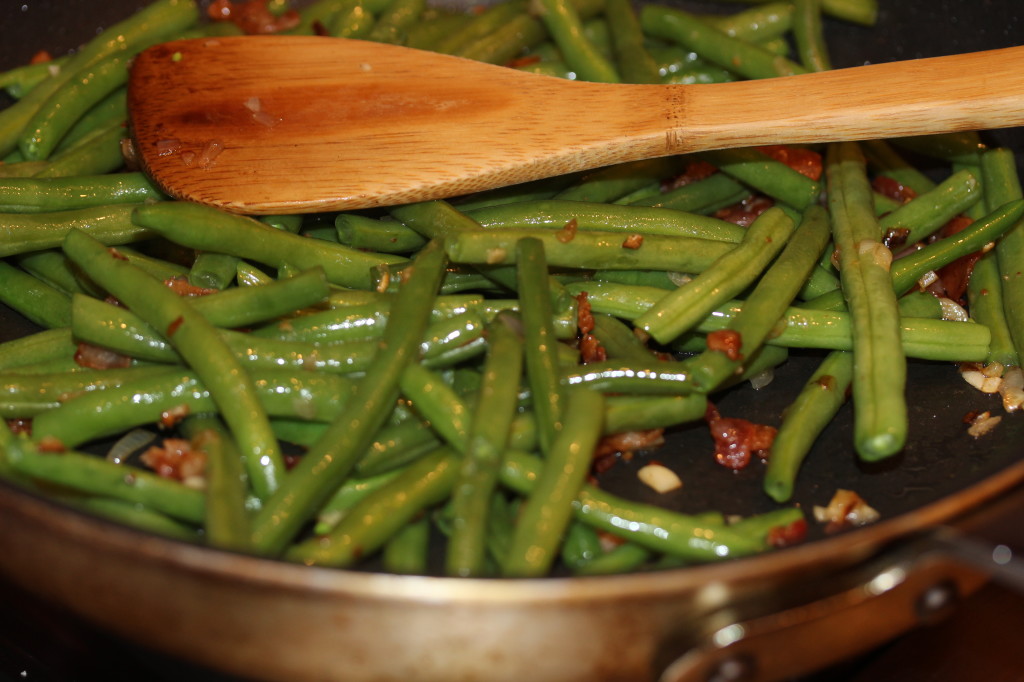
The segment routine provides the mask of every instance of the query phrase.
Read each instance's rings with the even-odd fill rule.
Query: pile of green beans
[[[1016,366],[1024,349],[1023,200],[1012,152],[982,146],[976,133],[800,149],[823,161],[821,175],[803,175],[770,149],[743,149],[631,163],[464,197],[351,213],[250,218],[170,199],[121,159],[127,62],[144,47],[172,38],[236,33],[232,24],[205,22],[192,0],[158,0],[65,58],[0,73],[0,84],[14,102],[0,113],[0,300],[42,330],[0,345],[0,477],[76,507],[173,538],[306,564],[468,577],[590,575],[716,561],[769,551],[779,530],[797,528],[806,518],[790,501],[801,464],[824,428],[852,397],[856,456],[872,461],[897,454],[907,439],[906,358],[958,363]],[[700,83],[771,77],[830,68],[822,21],[875,22],[875,0],[767,1],[728,15],[703,16],[651,3],[638,12],[626,0],[513,0],[468,13],[431,8],[421,0],[319,0],[301,10],[299,24],[285,30],[404,44],[550,75],[609,82]],[[601,488],[594,454],[609,437],[701,423],[722,390],[775,369],[803,348],[823,358],[794,403],[781,407],[763,484],[774,510],[737,520],[726,507],[692,515],[628,499]],[[950,308],[919,285],[929,274],[982,252],[963,298],[971,319],[943,319]],[[175,476],[121,445],[140,434],[144,440],[178,439],[202,460],[199,475]],[[904,160],[924,154],[946,169],[936,181]],[[961,215],[971,226],[947,237],[942,228]],[[882,192],[878,179],[907,190],[898,196]],[[668,450],[650,455],[671,468],[677,464]],[[744,221],[730,219],[738,206],[751,210]],[[892,236],[902,236],[908,248],[889,248]]]

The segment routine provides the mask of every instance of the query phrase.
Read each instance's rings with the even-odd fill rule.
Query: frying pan
[[[779,679],[808,672],[874,646],[939,613],[996,573],[1014,581],[1014,573],[992,559],[992,543],[1024,547],[1014,521],[1024,508],[1023,415],[1009,415],[991,435],[975,441],[965,434],[961,418],[970,411],[1002,408],[966,385],[950,364],[912,363],[908,377],[912,430],[905,453],[873,467],[860,463],[852,453],[848,409],[829,427],[803,469],[794,499],[805,508],[826,504],[837,487],[854,488],[884,515],[881,523],[830,538],[814,528],[808,543],[767,555],[723,564],[609,577],[530,580],[464,580],[307,568],[179,543],[120,527],[0,483],[0,570],[8,579],[126,638],[218,670],[265,680],[617,680]],[[903,0],[883,5],[878,26],[872,29],[827,22],[835,66],[946,54],[1014,45],[1023,13],[1016,0],[949,1]],[[760,490],[761,471],[755,465],[736,475],[714,464],[703,428],[677,431],[654,456],[683,474],[681,492],[657,496],[634,482],[640,461],[613,466],[602,484],[633,497],[690,512],[714,508],[733,514],[751,514],[773,507]],[[37,0],[0,7],[0,24],[8,29],[0,47],[0,68],[22,62],[42,47],[59,53],[90,37],[96,29],[145,4],[137,1]],[[810,354],[791,358],[767,388],[735,390],[718,401],[721,412],[773,424],[818,361]],[[30,322],[0,307],[0,340],[34,331]],[[993,134],[988,141],[1024,151],[1022,130]],[[737,10],[740,5],[678,1],[679,7],[704,10]]]

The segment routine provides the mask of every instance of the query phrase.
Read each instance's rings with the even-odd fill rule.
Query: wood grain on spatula
[[[866,139],[1024,125],[1024,47],[862,67],[776,79],[709,85],[612,85],[563,80],[407,48],[355,40],[314,37],[261,36],[178,41],[153,47],[136,58],[130,78],[129,104],[136,154],[147,173],[170,195],[252,215],[354,209],[446,197],[637,159],[725,147]]]

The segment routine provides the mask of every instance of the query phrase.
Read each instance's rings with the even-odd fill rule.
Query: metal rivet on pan
[[[754,662],[749,656],[739,656],[721,660],[716,667],[711,670],[707,678],[707,682],[742,682],[745,680],[753,679],[753,675],[755,666]]]
[[[956,585],[948,581],[934,585],[925,591],[919,598],[916,605],[918,618],[923,622],[928,623],[935,622],[944,618],[955,608],[959,595]]]

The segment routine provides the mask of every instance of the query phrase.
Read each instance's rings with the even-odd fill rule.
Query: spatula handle
[[[833,140],[860,140],[1024,125],[1024,46],[1005,49],[815,73],[782,79],[747,81],[684,88],[677,117],[678,125],[668,132],[668,144],[682,152],[712,148],[747,146],[780,143],[812,143]]]

